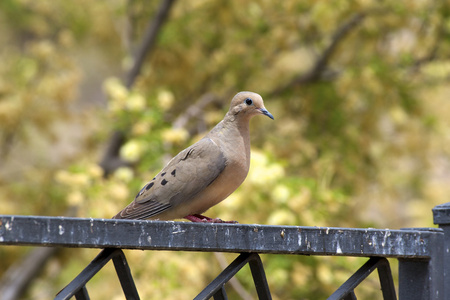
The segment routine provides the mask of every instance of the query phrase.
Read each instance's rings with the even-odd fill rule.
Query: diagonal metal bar
[[[353,293],[354,289],[376,269],[381,265],[385,266],[381,275],[379,272],[379,276],[385,275],[388,270],[385,268],[386,264],[389,265],[387,259],[378,257],[372,257],[361,267],[343,284],[326,300],[335,300],[348,299],[347,296],[351,293]],[[396,300],[394,285],[392,279],[392,275],[388,278],[384,278],[382,282],[382,289],[386,288],[386,289],[390,288],[390,291],[383,291],[383,296],[385,300]],[[390,267],[389,272],[390,274]]]
[[[113,259],[121,284],[127,299],[139,299],[136,288],[134,285],[129,268],[122,250],[120,249],[106,248],[100,252],[78,276],[56,295],[55,300],[67,300],[76,295],[76,299],[89,299],[85,286],[88,281],[97,273],[112,259]]]
[[[119,251],[112,259],[120,282],[125,296],[127,300],[136,300],[140,299],[134,281],[132,277],[131,272],[123,251]]]
[[[93,261],[72,281],[63,289],[56,295],[55,300],[63,300],[69,299],[77,293],[80,289],[84,288],[86,284],[97,272],[103,268],[112,257],[117,250],[112,248],[108,248],[101,251]]]
[[[254,254],[249,262],[250,267],[252,275],[258,296],[259,300],[268,300],[272,299],[271,296],[263,265],[259,255],[258,254]]]
[[[248,253],[242,253],[224,270],[201,292],[193,300],[205,300],[209,299],[219,291],[223,286],[227,282],[244,266],[246,265],[250,258],[252,254]]]
[[[345,296],[344,296],[343,300],[357,300],[356,296],[353,289],[352,291]]]
[[[389,263],[387,259],[384,258],[379,260],[378,265],[378,274],[380,282],[382,292],[383,296],[383,299],[390,299],[394,300],[398,298],[396,298],[395,286],[393,280],[391,269]]]
[[[270,293],[262,264],[258,254],[254,253],[242,253],[224,270],[199,294],[193,300],[206,300],[212,297],[217,295],[217,292],[223,289],[224,284],[230,280],[234,275],[249,262],[252,274],[258,294],[259,299],[267,300],[271,299]]]
[[[75,296],[76,300],[90,300],[90,298],[85,285],[80,290],[76,291]]]
[[[223,285],[220,290],[214,294],[213,298],[215,299],[213,300],[228,300],[227,294],[226,293],[225,288]]]

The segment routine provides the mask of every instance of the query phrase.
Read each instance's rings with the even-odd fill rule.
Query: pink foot
[[[213,223],[230,223],[235,224],[239,222],[235,221],[224,221],[220,219],[216,218],[213,219],[202,215],[200,214],[192,214],[194,215],[190,215],[183,217],[193,222]]]

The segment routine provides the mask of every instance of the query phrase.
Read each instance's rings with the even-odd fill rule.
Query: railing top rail
[[[370,256],[405,258],[430,258],[432,239],[443,233],[437,228],[400,230],[292,226],[275,226],[251,224],[234,224],[200,223],[165,221],[152,221],[57,217],[0,215],[0,245],[25,245],[59,247],[104,248],[110,247],[127,249],[222,252],[245,252],[312,255]]]

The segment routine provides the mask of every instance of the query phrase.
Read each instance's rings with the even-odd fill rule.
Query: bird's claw
[[[224,223],[233,224],[237,224],[238,222],[234,220],[230,221],[225,221],[221,219],[217,218],[213,218],[215,219],[204,219],[201,221],[208,223]]]
[[[218,218],[211,218],[198,214],[192,214],[194,215],[190,215],[183,217],[193,222],[210,223],[223,223],[236,224],[239,222],[235,221],[225,221]]]

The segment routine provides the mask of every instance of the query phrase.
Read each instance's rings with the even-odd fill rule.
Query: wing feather
[[[220,149],[215,142],[208,138],[204,138],[195,144],[185,149],[176,156],[148,183],[143,187],[134,200],[134,201],[113,218],[120,219],[145,219],[155,217],[159,214],[171,209],[175,208],[180,204],[191,200],[215,180],[226,167],[226,159]]]

